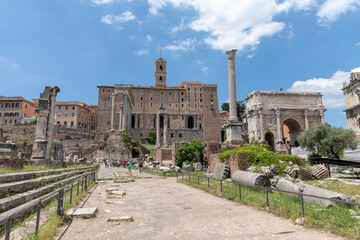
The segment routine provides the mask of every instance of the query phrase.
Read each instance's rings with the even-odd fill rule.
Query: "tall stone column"
[[[308,109],[305,109],[304,112],[305,128],[305,130],[309,128],[308,117]]]
[[[116,98],[117,94],[115,93],[113,93],[112,96],[112,104],[111,119],[111,129],[112,131],[115,130],[116,113]]]
[[[232,121],[238,121],[237,114],[237,110],[236,93],[236,89],[235,70],[235,55],[237,50],[232,49],[234,50],[228,51],[226,53],[228,56],[228,74],[229,94],[229,107],[230,113],[229,120]]]
[[[321,123],[322,123],[326,122],[324,120],[324,111],[322,108],[320,111],[320,119]]]
[[[281,111],[280,109],[276,109],[277,125],[277,137],[278,141],[281,141],[282,140],[281,131],[282,133],[281,124],[280,118],[281,116]]]
[[[56,104],[56,98],[57,94],[60,90],[59,88],[55,86],[56,87],[51,87],[50,106],[50,111],[47,129],[47,140],[48,142],[46,151],[46,155],[45,159],[47,160],[51,160],[51,151],[53,139],[54,131],[55,120]]]
[[[168,115],[164,115],[164,124],[163,139],[163,146],[166,147],[168,146],[167,137],[168,120]]]
[[[119,121],[119,131],[122,131],[123,129],[123,123],[122,125],[123,119],[123,108],[124,107],[120,106]]]
[[[156,148],[159,148],[160,146],[160,116],[158,113],[156,116]]]
[[[126,98],[124,98],[123,103],[123,116],[122,125],[122,129],[125,130],[129,127],[127,125],[128,123],[128,101],[127,103],[128,99]]]
[[[139,115],[137,114],[135,114],[135,121],[134,128],[139,128],[138,123],[138,119]]]
[[[258,112],[260,120],[260,142],[263,142],[265,140],[264,137],[263,121],[263,118],[262,111],[259,110]]]

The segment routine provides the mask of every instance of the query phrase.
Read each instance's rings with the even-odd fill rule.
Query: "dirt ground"
[[[93,239],[111,240],[116,239],[223,239],[295,239],[303,240],[343,239],[332,235],[311,230],[295,225],[289,220],[285,220],[268,213],[256,210],[252,208],[214,196],[210,194],[183,184],[177,183],[175,178],[159,179],[138,179],[134,182],[117,184],[112,180],[108,180],[95,186],[91,195],[85,203],[83,207],[98,207],[99,211],[96,218],[88,219],[75,218],[70,224],[59,229],[56,239],[82,240]],[[120,203],[106,203],[108,199],[106,189],[118,189],[126,192],[125,198],[111,199]],[[111,217],[119,217],[121,216],[130,216],[134,217],[134,222],[111,223],[106,221]]]

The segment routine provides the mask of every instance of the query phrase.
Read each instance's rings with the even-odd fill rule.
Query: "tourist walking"
[[[128,166],[129,173],[131,173],[132,163],[130,159]]]
[[[143,166],[141,161],[140,159],[138,164],[139,170],[140,174],[142,172],[142,168]]]

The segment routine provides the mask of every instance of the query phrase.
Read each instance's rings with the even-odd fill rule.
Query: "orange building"
[[[94,129],[95,129],[96,125],[97,118],[96,113],[97,106],[91,105],[93,106],[89,106],[83,102],[71,101],[64,101],[62,102],[56,102],[56,112],[55,119],[58,126],[62,126],[70,128]]]
[[[36,119],[36,105],[32,102],[27,100],[22,97],[6,97],[0,96],[0,125],[8,126],[23,122],[29,123],[34,120]]]

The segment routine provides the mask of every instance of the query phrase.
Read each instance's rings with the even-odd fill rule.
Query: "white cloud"
[[[255,53],[251,54],[250,54],[246,57],[249,58],[253,58],[255,55]]]
[[[101,20],[101,22],[108,24],[123,23],[134,20],[137,18],[129,11],[127,11],[118,16],[107,14],[109,15],[104,16]]]
[[[151,42],[152,40],[152,36],[148,34],[147,36],[146,34],[146,38],[148,42]]]
[[[179,25],[175,27],[174,26],[171,30],[172,33],[175,33],[184,29],[185,28],[184,19],[181,19],[181,21]]]
[[[350,71],[353,72],[360,72],[360,67],[359,67],[357,68],[356,68]]]
[[[191,51],[195,49],[196,40],[191,38],[187,38],[189,39],[179,41],[175,41],[173,45],[169,45],[165,47],[167,50],[176,51]]]
[[[360,42],[358,42],[354,45],[356,46],[360,46]]]
[[[204,64],[203,63],[203,62],[199,60],[195,60],[194,59],[193,64],[200,65]]]
[[[91,0],[91,2],[95,5],[99,6],[100,5],[108,4],[113,2],[113,0]]]
[[[0,63],[2,63],[5,67],[9,67],[10,68],[15,69],[20,67],[20,65],[19,65],[10,59],[6,58],[7,57],[0,56]]]
[[[326,108],[332,108],[341,107],[345,106],[345,103],[342,90],[341,90],[343,82],[348,81],[350,74],[349,72],[338,71],[330,78],[315,78],[304,81],[298,81],[294,82],[290,89],[287,91],[293,91],[312,92],[316,91],[317,92],[321,92],[323,95],[323,103]]]
[[[207,72],[209,69],[209,67],[202,67],[201,70],[203,72]]]
[[[149,51],[146,49],[141,49],[143,50],[139,50],[134,53],[139,56],[144,55],[149,55]]]
[[[190,6],[198,12],[198,17],[187,25],[193,30],[198,31],[204,31],[209,34],[204,38],[204,42],[208,44],[214,49],[225,51],[231,49],[237,49],[241,50],[247,47],[252,48],[257,46],[263,38],[272,36],[284,29],[285,23],[273,20],[278,14],[287,13],[290,9],[299,10],[306,10],[315,5],[316,0],[284,0],[280,2],[276,0],[223,0],[219,1],[199,0],[148,0],[150,7],[150,13],[156,15],[161,8],[169,4],[177,8],[183,9]],[[178,31],[181,27],[181,22],[179,27],[171,31]]]
[[[326,0],[319,8],[319,9],[317,13],[318,21],[320,24],[324,24],[335,21],[339,18],[341,14],[345,14],[349,11],[354,11],[358,9],[360,5],[360,0]]]

